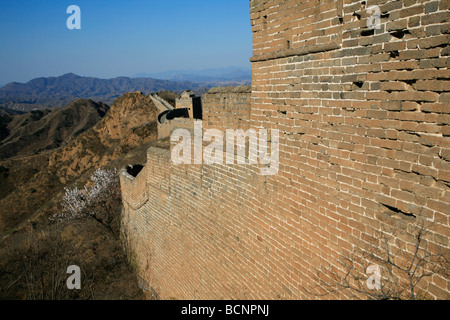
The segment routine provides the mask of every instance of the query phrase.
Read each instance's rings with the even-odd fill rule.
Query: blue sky
[[[202,69],[234,66],[250,68],[249,59],[252,53],[252,40],[248,0],[76,0],[68,1],[62,0],[0,0],[0,84],[5,84],[12,81],[25,82],[40,76],[57,76],[70,72],[83,76],[106,78],[181,69]],[[68,5],[78,5],[81,10],[81,30],[69,30],[65,24],[70,15],[66,13]]]

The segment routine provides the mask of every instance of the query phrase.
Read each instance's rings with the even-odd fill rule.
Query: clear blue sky
[[[0,84],[5,84],[12,81],[25,82],[40,76],[57,76],[70,72],[83,76],[91,76],[104,78],[181,69],[195,69],[218,68],[230,66],[250,67],[249,59],[252,53],[252,40],[248,0],[49,0],[0,0]],[[66,26],[66,22],[70,15],[66,13],[68,5],[78,5],[81,10],[81,30],[69,30]]]

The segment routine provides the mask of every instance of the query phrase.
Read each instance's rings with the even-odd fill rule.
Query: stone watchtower
[[[197,97],[193,91],[189,90],[182,93],[180,98],[176,99],[176,108],[187,108],[189,113],[189,118],[194,119],[202,119],[202,110],[201,97]]]

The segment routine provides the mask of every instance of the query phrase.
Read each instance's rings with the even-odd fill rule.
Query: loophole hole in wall
[[[375,32],[374,29],[370,29],[366,30],[362,30],[361,32],[361,36],[369,36],[374,35]]]
[[[285,45],[285,49],[287,50],[291,49],[291,44],[290,40],[286,40]]]
[[[354,85],[359,88],[363,88],[361,87],[365,84],[364,83],[363,81],[357,81],[352,83],[354,84]]]
[[[390,58],[394,59],[398,57],[399,57],[399,52],[400,51],[397,50],[389,52]]]
[[[397,30],[389,33],[391,34],[391,35],[396,38],[401,39],[407,34],[410,34],[409,30]]]
[[[355,12],[351,15],[357,18],[357,20],[361,20],[361,15],[359,13]]]

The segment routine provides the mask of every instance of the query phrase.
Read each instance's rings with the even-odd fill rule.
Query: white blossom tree
[[[120,201],[121,196],[119,179],[117,169],[110,169],[98,168],[90,177],[91,181],[91,185],[85,185],[83,189],[76,187],[72,189],[66,187],[64,197],[61,202],[61,210],[54,216],[54,220],[66,221],[85,217],[89,217],[94,219],[112,231],[112,223]]]

